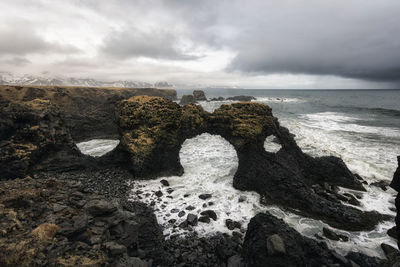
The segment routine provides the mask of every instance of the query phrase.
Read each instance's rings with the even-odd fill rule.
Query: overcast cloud
[[[183,86],[200,85],[238,86],[252,88],[400,88],[400,0],[369,1],[361,0],[312,0],[298,1],[282,0],[256,1],[222,0],[218,1],[142,0],[109,0],[105,1],[85,0],[60,1],[56,0],[2,0],[0,4],[0,71],[36,74],[47,70],[59,75],[99,78],[108,80],[125,79],[152,82],[163,80]]]

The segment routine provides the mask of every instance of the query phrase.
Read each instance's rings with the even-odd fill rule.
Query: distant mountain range
[[[53,76],[48,74],[44,74],[41,76],[30,75],[24,74],[15,74],[8,72],[0,72],[0,84],[5,85],[31,85],[54,86],[76,86],[99,87],[112,87],[135,88],[147,88],[151,87],[160,88],[174,88],[174,85],[164,81],[160,82],[152,83],[124,80],[107,82],[89,78],[79,78],[65,77]]]

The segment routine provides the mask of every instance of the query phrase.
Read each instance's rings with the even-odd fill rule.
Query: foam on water
[[[169,177],[162,177],[155,180],[134,182],[134,190],[135,194],[132,194],[132,199],[142,201],[149,204],[154,201],[155,213],[159,222],[164,228],[164,234],[167,236],[173,234],[181,234],[187,232],[181,229],[172,227],[178,225],[186,219],[188,213],[192,213],[198,215],[202,211],[210,209],[215,211],[218,217],[217,221],[211,220],[210,224],[200,223],[194,229],[201,235],[212,235],[218,232],[231,233],[225,226],[225,219],[230,219],[247,224],[248,220],[261,210],[259,203],[259,194],[252,192],[244,192],[234,189],[232,185],[233,180],[233,176],[237,169],[238,163],[236,152],[231,144],[221,137],[208,134],[203,134],[195,138],[186,140],[183,145],[180,153],[181,163],[186,172],[180,177],[175,176]],[[172,209],[184,210],[187,213],[182,217],[178,217],[178,213],[171,213]],[[211,199],[203,200],[198,197],[198,195],[208,193],[212,195]],[[163,195],[160,202],[153,193],[159,190],[163,191]],[[167,179],[170,185],[168,188],[161,185],[160,180]],[[247,199],[239,204],[239,196],[243,196]],[[190,211],[184,209],[190,205],[196,208]],[[176,223],[172,224],[168,222],[171,219],[177,219]],[[174,190],[170,195],[167,191],[169,187]],[[136,195],[137,189],[144,193],[140,195]],[[151,195],[145,196],[145,192],[151,192]],[[213,205],[209,205],[208,202],[213,202]],[[204,203],[208,207],[203,207]]]
[[[337,131],[357,133],[367,134],[371,134],[380,135],[386,137],[396,137],[400,136],[400,130],[395,128],[385,127],[378,127],[366,126],[355,123],[360,120],[362,120],[355,117],[351,117],[344,114],[332,112],[321,112],[323,113],[306,114],[304,115],[307,122],[307,126],[326,131]]]
[[[101,139],[94,139],[85,142],[81,142],[76,144],[79,149],[83,155],[84,154],[89,155],[94,157],[98,157],[102,156],[116,148],[119,143],[119,140]]]

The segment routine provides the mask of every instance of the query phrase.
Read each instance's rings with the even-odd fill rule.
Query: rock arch
[[[190,104],[182,107],[171,101],[159,97],[137,96],[120,102],[116,109],[116,117],[120,132],[121,138],[119,149],[125,153],[129,159],[129,167],[136,176],[152,178],[161,175],[182,175],[183,169],[179,161],[179,151],[184,141],[202,133],[207,133],[220,135],[233,145],[237,153],[239,161],[239,167],[234,177],[233,186],[241,190],[252,190],[258,192],[266,203],[279,205],[306,216],[322,220],[334,227],[350,230],[372,229],[382,217],[374,212],[363,212],[357,209],[344,205],[337,199],[326,197],[316,193],[312,185],[328,183],[332,186],[341,186],[357,190],[365,190],[357,176],[350,172],[341,159],[334,157],[313,158],[303,153],[287,129],[281,126],[272,113],[271,108],[264,104],[245,102],[223,105],[212,113],[205,112],[201,106]],[[263,147],[266,136],[275,135],[282,147],[277,153],[267,153]]]

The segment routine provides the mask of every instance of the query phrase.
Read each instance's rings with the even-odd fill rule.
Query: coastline
[[[98,259],[108,263],[121,264],[125,262],[141,261],[141,264],[148,264],[152,262],[163,266],[188,263],[199,264],[206,262],[206,266],[229,264],[242,264],[242,259],[251,266],[258,265],[266,260],[270,257],[277,257],[277,262],[280,263],[287,261],[285,265],[295,264],[295,259],[299,257],[303,260],[307,261],[306,253],[299,251],[291,250],[292,244],[290,240],[295,236],[296,241],[293,245],[303,241],[307,250],[313,251],[317,245],[320,256],[307,260],[312,260],[314,264],[323,264],[336,263],[342,265],[346,265],[356,263],[361,266],[373,266],[374,262],[378,264],[379,259],[373,259],[361,254],[356,255],[352,254],[346,258],[336,254],[323,245],[312,239],[308,239],[299,235],[293,230],[279,230],[288,228],[284,222],[277,221],[273,223],[277,228],[273,231],[279,231],[279,238],[275,238],[272,244],[265,244],[258,240],[263,240],[262,235],[265,237],[274,235],[271,232],[263,233],[258,227],[266,227],[267,221],[275,220],[267,217],[271,215],[259,216],[253,220],[253,224],[256,230],[251,230],[252,234],[246,233],[243,242],[243,235],[231,236],[221,235],[209,238],[199,238],[195,235],[186,239],[177,238],[164,241],[161,228],[157,223],[156,218],[151,209],[142,204],[136,204],[128,201],[128,195],[131,189],[127,184],[127,180],[137,180],[139,173],[140,176],[149,174],[153,177],[158,177],[164,173],[169,173],[179,174],[182,167],[169,165],[167,166],[155,166],[160,170],[155,173],[148,173],[148,169],[138,168],[138,161],[132,161],[136,169],[130,172],[126,168],[126,160],[130,158],[131,160],[138,155],[142,156],[143,153],[148,153],[148,148],[155,149],[151,146],[138,147],[142,149],[138,152],[134,149],[129,150],[129,144],[135,144],[136,141],[128,140],[119,145],[116,150],[96,160],[76,153],[69,154],[69,156],[80,162],[79,171],[75,167],[77,166],[69,167],[63,171],[58,171],[55,169],[60,159],[54,160],[49,164],[43,164],[42,155],[32,161],[31,166],[27,168],[28,172],[16,175],[23,178],[27,175],[32,175],[32,178],[26,178],[23,180],[5,180],[1,181],[2,184],[11,186],[16,192],[14,199],[6,189],[1,195],[6,197],[2,200],[4,211],[8,214],[12,214],[9,209],[17,209],[17,216],[21,216],[19,212],[25,212],[24,205],[20,206],[16,200],[21,199],[30,203],[28,210],[34,213],[35,201],[45,201],[41,204],[45,207],[44,211],[39,211],[35,216],[43,216],[41,220],[48,220],[49,214],[57,214],[57,208],[51,207],[46,199],[32,197],[30,200],[25,200],[26,193],[22,189],[26,186],[28,191],[34,188],[41,188],[44,184],[61,182],[61,184],[52,189],[52,185],[47,189],[54,190],[55,195],[59,194],[61,189],[61,195],[66,195],[72,194],[76,186],[76,191],[82,193],[81,200],[88,198],[90,203],[91,198],[119,199],[120,204],[116,204],[107,211],[107,207],[102,211],[113,219],[119,216],[117,212],[131,212],[132,214],[126,213],[122,219],[115,224],[117,225],[121,222],[135,221],[136,226],[131,229],[132,234],[137,236],[128,239],[133,241],[125,246],[125,248],[118,246],[120,241],[118,234],[113,235],[104,237],[107,241],[98,246],[99,243],[92,243],[90,236],[75,239],[76,232],[87,232],[86,229],[95,227],[92,223],[102,214],[90,213],[91,209],[86,207],[86,203],[80,207],[76,205],[85,215],[90,217],[85,225],[69,231],[66,231],[67,226],[60,226],[54,235],[50,235],[50,239],[55,238],[60,242],[67,239],[70,243],[66,246],[76,246],[78,241],[87,244],[85,245],[79,244],[89,251],[98,253]],[[321,211],[313,209],[308,210],[307,201],[302,204],[306,206],[297,206],[290,194],[296,195],[301,198],[311,197],[325,202],[320,202],[328,208],[335,207],[336,211],[342,212],[345,211],[343,216],[348,216],[348,213],[354,212],[352,216],[360,216],[360,220],[354,222],[348,226],[350,230],[366,227],[367,229],[376,225],[368,221],[363,221],[363,215],[359,215],[356,210],[340,204],[340,200],[332,200],[332,196],[337,199],[341,194],[334,188],[334,185],[346,186],[356,189],[362,190],[361,180],[357,178],[339,161],[333,158],[316,160],[302,153],[295,143],[288,130],[280,127],[278,123],[273,120],[272,114],[267,106],[259,104],[240,103],[226,106],[216,112],[209,114],[203,111],[198,106],[190,105],[181,107],[168,100],[159,98],[159,106],[150,105],[151,109],[144,113],[146,115],[144,120],[141,119],[136,122],[132,122],[135,116],[144,116],[137,113],[137,108],[146,110],[146,101],[152,101],[156,98],[149,98],[149,100],[139,100],[135,99],[125,102],[126,106],[118,104],[117,120],[118,130],[123,136],[125,131],[130,136],[139,125],[149,128],[148,123],[153,119],[158,121],[160,112],[165,112],[165,106],[171,107],[170,110],[177,113],[165,113],[168,114],[185,114],[186,117],[179,118],[177,121],[179,128],[183,132],[178,132],[171,136],[160,135],[160,137],[154,137],[159,131],[151,132],[153,140],[160,140],[156,138],[168,140],[181,140],[175,145],[179,148],[184,141],[203,132],[209,132],[221,135],[231,142],[235,147],[241,161],[238,177],[246,177],[246,180],[236,180],[236,186],[234,181],[234,186],[239,189],[246,190],[253,190],[263,194],[260,188],[268,188],[277,186],[277,191],[269,191],[267,201],[274,201],[284,207],[295,209],[300,209],[307,215],[311,217],[315,216],[319,217],[324,210],[325,206],[321,206]],[[292,184],[287,187],[281,187],[282,180],[266,185],[253,178],[263,176],[267,168],[261,164],[260,158],[273,162],[279,162],[279,166],[289,166],[293,170],[301,169],[303,164],[306,164],[308,168],[303,170],[297,174],[293,181],[305,189],[301,191],[297,188],[292,188]],[[280,138],[282,144],[287,151],[280,153],[278,158],[260,150],[266,135],[270,135],[271,133]],[[90,139],[92,138],[83,138],[85,135],[83,131],[78,135],[79,138],[68,137],[70,131],[68,125],[60,136],[64,136],[59,143],[55,142],[52,146],[60,146],[62,148],[56,153],[63,152],[66,146],[68,150],[73,146],[72,139],[81,141]],[[24,232],[36,229],[36,226],[40,226],[38,221],[31,221],[27,224],[18,224],[15,219],[14,222],[17,226],[9,232],[3,233],[3,240],[2,245],[11,236],[18,242],[21,237],[15,236],[15,232],[22,228]],[[39,251],[32,256],[30,263],[34,262],[39,265],[46,260],[41,256],[47,248],[49,251],[60,249],[55,245],[49,249],[48,244],[49,240],[45,240],[46,247],[38,247]],[[332,183],[326,188],[322,187],[317,189],[321,192],[316,194],[316,188],[310,189],[312,185],[323,182],[320,178],[324,176],[327,182]],[[333,219],[328,219],[329,222],[339,227],[341,215],[334,215]],[[62,108],[59,116],[58,113],[52,113],[55,117],[61,116],[58,127],[63,127],[63,121],[65,114]],[[258,244],[256,249],[262,249],[262,253],[255,255],[251,253],[253,244]],[[77,203],[67,204],[67,195],[64,199],[58,197],[62,204],[72,208]],[[149,153],[149,158],[145,158],[153,168],[156,161],[153,161],[154,154]],[[60,214],[59,220],[73,219],[76,214],[72,214],[65,216]],[[2,106],[9,108],[9,99],[2,96]],[[278,193],[281,195],[282,191],[288,193],[287,198],[283,201],[277,197]],[[247,153],[250,146],[253,150],[251,151],[259,151],[257,155]],[[102,226],[105,233],[108,228],[116,226],[110,224]],[[147,236],[140,238],[140,235],[147,231],[151,233],[151,237]],[[26,111],[36,115],[35,105],[30,105],[34,109]],[[75,260],[82,262],[88,254],[84,254],[81,259],[75,257]],[[56,264],[51,260],[60,260],[55,258],[49,258],[47,264]],[[259,113],[272,119],[266,121],[264,117],[257,117]],[[39,153],[54,153],[53,148]],[[247,117],[251,113],[250,128],[245,127],[249,124]],[[143,230],[139,230],[142,224],[151,229]],[[248,173],[249,169],[253,171],[259,169],[258,174]],[[6,112],[12,111],[18,113],[19,109],[6,109]],[[12,121],[7,124],[2,124],[8,127],[14,127]],[[68,251],[64,251],[64,256],[68,255],[68,259],[72,258]],[[298,165],[294,166],[290,162],[295,158]],[[23,121],[19,129],[27,129]],[[150,250],[157,247],[159,251],[154,253]],[[22,100],[17,100],[15,105],[19,106]],[[266,176],[274,176],[276,172],[271,172]],[[25,234],[23,238],[29,239],[31,235]],[[159,152],[164,147],[158,147],[155,151]],[[41,109],[40,112],[47,112],[47,105],[45,109]],[[271,251],[267,248],[272,246],[276,249]],[[15,263],[24,258],[17,259],[12,259]],[[147,238],[156,244],[153,243],[147,244]],[[286,244],[286,248],[282,249],[282,242]],[[239,119],[239,127],[235,124],[237,119]],[[285,167],[280,171],[284,172],[289,167]],[[318,218],[326,219],[327,214]],[[71,228],[75,227],[75,222],[73,220]],[[45,140],[47,142],[53,142],[50,138]],[[370,262],[372,265],[365,265],[365,262]],[[114,116],[114,111],[107,116]],[[108,161],[112,161],[109,165],[104,163]],[[38,195],[45,194],[41,190]],[[208,248],[214,248],[210,251],[206,252]],[[85,130],[87,131],[91,130],[91,126]],[[14,142],[18,139],[8,139]],[[329,169],[329,175],[324,172]],[[291,233],[286,236],[285,233],[289,231]],[[98,261],[93,264],[103,264]],[[172,170],[161,169],[165,167]],[[117,244],[104,244],[113,242]],[[129,114],[126,118],[122,115]],[[347,179],[342,179],[343,174]],[[370,212],[367,217],[372,217]],[[76,224],[81,224],[80,219]],[[26,99],[27,103],[32,99]],[[231,133],[229,129],[235,129]],[[283,177],[289,177],[286,173]],[[269,178],[263,178],[263,182]],[[311,179],[307,182],[304,182],[306,179]],[[148,115],[154,116],[149,119]],[[33,155],[30,151],[28,156]],[[164,133],[162,127],[160,132]],[[20,193],[18,187],[22,188]],[[135,126],[126,127],[132,124]],[[19,252],[26,252],[26,249]],[[174,154],[169,153],[169,157]],[[37,165],[41,165],[38,170]],[[273,165],[276,169],[278,165]],[[309,169],[311,165],[316,165]],[[331,195],[327,197],[327,192]],[[36,242],[33,238],[31,242]],[[318,167],[321,163],[322,168]],[[95,116],[101,116],[100,113]],[[4,132],[8,131],[6,127]],[[263,129],[259,131],[254,129]],[[251,242],[248,240],[257,240]],[[76,108],[73,112],[77,112]],[[51,123],[55,120],[51,119]],[[18,159],[14,160],[18,163]],[[110,168],[111,164],[114,168]],[[267,227],[271,229],[271,225]],[[213,255],[212,251],[216,251]]]

